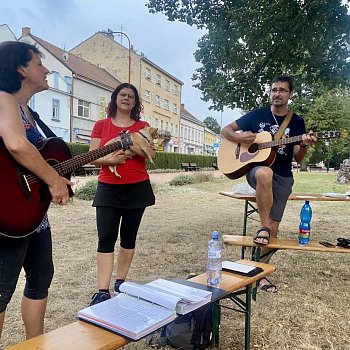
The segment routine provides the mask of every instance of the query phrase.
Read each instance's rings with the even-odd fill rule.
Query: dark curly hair
[[[20,66],[27,66],[28,62],[32,59],[33,53],[42,55],[38,48],[28,43],[16,41],[7,41],[0,44],[0,90],[10,93],[13,93],[17,91],[21,88],[21,83],[23,79],[22,75],[17,71]]]
[[[131,118],[135,120],[136,121],[140,120],[140,115],[143,109],[143,106],[137,90],[136,87],[131,84],[127,83],[123,83],[119,85],[118,85],[111,95],[111,99],[108,105],[107,110],[107,117],[111,118],[115,116],[117,110],[117,106],[116,101],[117,96],[122,89],[127,88],[132,89],[134,93],[135,97],[135,106],[132,108],[131,113]]]

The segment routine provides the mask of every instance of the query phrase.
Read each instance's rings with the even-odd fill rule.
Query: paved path
[[[156,183],[165,183],[169,182],[174,178],[182,174],[194,174],[194,172],[175,172],[171,173],[152,173],[150,174],[150,178],[151,182]],[[87,176],[82,176],[72,177],[72,181],[76,183],[76,188],[78,188],[85,184],[88,180],[94,179],[98,177],[96,176],[89,175]],[[223,176],[221,172],[217,170],[213,171],[209,171],[214,174],[214,177],[219,177]]]

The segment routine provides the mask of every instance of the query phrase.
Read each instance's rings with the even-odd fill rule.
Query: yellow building
[[[142,99],[144,110],[142,114],[145,121],[149,122],[151,126],[158,128],[159,138],[158,142],[159,150],[163,150],[171,152],[178,152],[181,98],[181,94],[183,82],[178,79],[167,72],[148,59],[143,52],[139,55],[130,44],[130,40],[125,33],[115,32],[109,30],[105,32],[101,31],[95,34],[70,51],[76,55],[107,70],[122,82],[128,82],[130,77],[130,81],[138,90]],[[114,40],[114,35],[128,42],[128,48],[119,43]]]
[[[205,126],[204,135],[204,154],[206,155],[215,156],[217,155],[218,141],[219,138],[217,134],[211,130],[206,127]]]

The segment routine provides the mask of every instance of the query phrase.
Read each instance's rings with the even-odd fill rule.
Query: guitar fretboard
[[[84,165],[89,163],[115,151],[119,150],[123,148],[123,146],[120,140],[115,142],[107,145],[101,148],[96,149],[84,154],[80,154],[72,158],[55,165],[53,167],[61,176],[65,174],[70,173]]]
[[[270,148],[291,143],[297,142],[302,140],[302,135],[297,135],[299,136],[295,136],[286,138],[282,138],[277,140],[273,140],[268,142],[263,142],[258,144],[258,149],[263,149]],[[323,139],[335,138],[340,137],[341,132],[337,131],[324,131],[322,132],[314,132],[313,134],[318,140]]]

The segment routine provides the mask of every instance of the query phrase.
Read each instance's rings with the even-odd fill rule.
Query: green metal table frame
[[[250,350],[251,323],[251,313],[252,289],[253,291],[252,284],[248,284],[244,290],[240,290],[236,292],[231,293],[226,296],[218,301],[213,303],[212,316],[212,347],[219,347],[219,330],[221,315],[221,308],[229,309],[240,313],[244,313],[245,317],[245,329],[244,350]],[[231,300],[234,305],[232,307],[220,304],[220,300],[225,300],[223,299],[227,299]],[[245,301],[238,297],[245,294]]]

